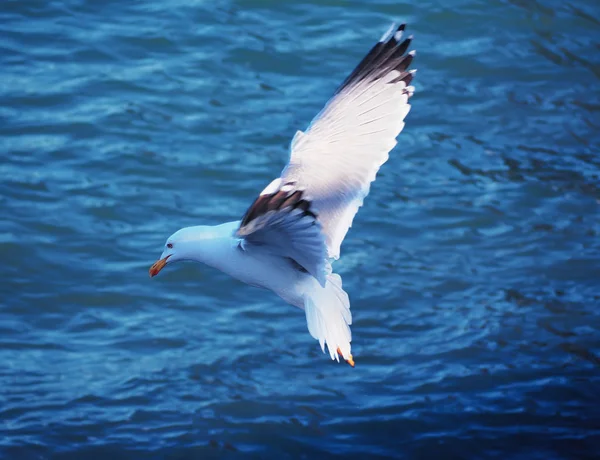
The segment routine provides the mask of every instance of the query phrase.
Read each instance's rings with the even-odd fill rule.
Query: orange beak
[[[169,255],[164,258],[157,261],[150,267],[149,272],[150,277],[154,277],[155,276],[164,268],[167,263],[167,261],[171,255]]]

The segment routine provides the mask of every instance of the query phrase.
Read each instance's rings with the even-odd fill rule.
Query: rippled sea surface
[[[0,455],[9,459],[174,458],[443,458],[554,459],[593,458],[600,448],[600,11],[597,1],[485,0],[367,1],[49,1],[3,0],[0,5],[0,236]],[[180,227],[236,220],[287,162],[289,141],[297,129],[304,129],[342,80],[393,20],[406,21],[415,37],[416,90],[406,127],[342,246],[342,258],[335,265],[352,300],[354,368],[330,361],[307,331],[304,315],[271,293],[246,286],[213,269],[188,263],[169,268],[151,281],[146,270],[157,259],[167,236]]]

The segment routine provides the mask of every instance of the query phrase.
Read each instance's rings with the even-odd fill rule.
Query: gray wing
[[[291,258],[323,284],[330,267],[328,258],[338,259],[340,246],[380,167],[388,158],[389,151],[396,145],[396,137],[404,127],[404,119],[410,108],[408,101],[415,89],[410,85],[414,72],[408,70],[415,52],[406,53],[412,37],[400,41],[405,28],[404,24],[397,27],[393,26],[370,51],[338,89],[319,115],[313,120],[306,133],[298,131],[292,141],[290,159],[280,178],[273,181],[260,195],[250,207],[242,220],[237,236],[249,243],[268,247],[280,255]]]

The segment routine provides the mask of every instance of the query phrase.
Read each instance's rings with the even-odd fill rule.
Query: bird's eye
[[[167,246],[167,248],[171,249],[172,247],[173,249],[173,244],[172,243],[168,243]]]

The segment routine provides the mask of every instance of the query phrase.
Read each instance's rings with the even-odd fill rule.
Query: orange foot
[[[347,363],[352,367],[356,366],[355,365],[355,363],[351,354],[350,353],[349,359],[346,360]],[[339,348],[337,348],[337,352],[342,358],[343,356],[343,355]]]

